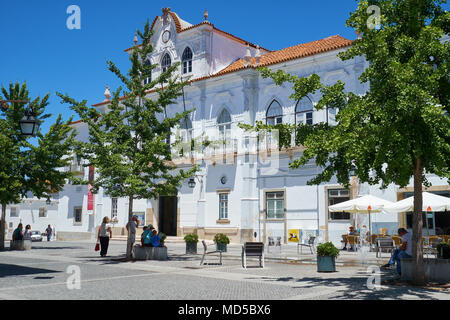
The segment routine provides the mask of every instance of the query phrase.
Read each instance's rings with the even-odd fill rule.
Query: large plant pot
[[[197,243],[195,242],[186,242],[186,254],[197,254]]]
[[[317,271],[320,272],[334,272],[336,271],[335,262],[335,257],[329,256],[317,256]]]
[[[227,244],[222,244],[216,243],[216,250],[218,251],[227,252]]]

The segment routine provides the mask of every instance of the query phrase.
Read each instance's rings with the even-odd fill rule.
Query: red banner
[[[94,178],[94,168],[95,167],[91,166],[89,168],[89,174],[88,183],[89,181],[88,188],[88,199],[87,210],[90,211],[94,209],[94,197],[91,191],[92,186],[91,183],[93,182]]]

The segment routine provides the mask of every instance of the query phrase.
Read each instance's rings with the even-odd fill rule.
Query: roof
[[[257,66],[255,58],[251,58],[250,64],[246,65],[246,61],[242,58],[237,60],[225,68],[215,74],[191,80],[190,82],[196,82],[246,69],[255,69],[256,67],[266,67],[272,65],[306,57],[351,46],[353,42],[353,40],[346,39],[339,35],[335,35],[323,39],[297,45],[276,51],[271,52],[264,54],[261,56],[259,65]],[[95,107],[110,103],[108,101],[93,105]],[[147,92],[150,93],[156,91],[154,90]],[[125,98],[121,98],[122,101]]]
[[[213,30],[233,40],[245,45],[248,45],[255,48],[258,46],[254,44],[236,36],[226,32],[214,26],[215,25],[206,20],[198,24],[193,25],[179,18],[175,12],[169,11],[168,13],[170,14],[174,22],[176,29],[177,33],[181,33],[204,25],[208,25],[212,26]],[[160,16],[156,16],[151,26],[150,30],[152,30],[155,24]],[[260,46],[260,49],[270,52],[271,51]],[[134,48],[132,47],[124,50],[125,52],[129,51]]]
[[[262,67],[268,66],[284,62],[309,56],[350,46],[354,42],[337,35],[326,38],[286,48],[278,51],[274,51],[261,56],[259,66]],[[239,59],[224,69],[215,74],[216,76],[238,71],[247,68],[254,68],[256,61],[253,57],[251,60],[251,65],[246,66],[246,61],[243,59]]]

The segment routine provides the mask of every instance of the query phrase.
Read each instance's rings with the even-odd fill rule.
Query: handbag
[[[95,251],[99,251],[100,249],[100,244],[97,242],[95,246]]]

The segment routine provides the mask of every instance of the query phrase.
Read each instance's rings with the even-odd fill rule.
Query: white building
[[[170,115],[187,110],[196,109],[181,127],[188,129],[188,137],[198,137],[205,133],[209,136],[231,129],[231,138],[243,138],[245,132],[238,127],[238,123],[255,124],[257,120],[269,123],[313,123],[334,121],[334,110],[317,111],[313,108],[321,96],[311,95],[297,102],[289,98],[293,91],[289,86],[276,86],[271,79],[263,79],[255,66],[266,66],[274,70],[280,69],[297,76],[308,76],[316,72],[327,85],[342,80],[348,91],[363,94],[368,88],[357,80],[368,64],[362,57],[342,62],[336,55],[347,49],[353,42],[338,35],[276,51],[270,51],[221,30],[206,20],[196,25],[191,25],[169,9],[163,9],[163,14],[155,18],[152,25],[154,51],[148,60],[158,66],[149,77],[156,77],[166,66],[181,61],[181,75],[191,77],[192,84],[185,88],[185,99],[167,110]],[[227,153],[208,155],[203,159],[195,152],[191,158],[176,162],[181,166],[191,166],[193,162],[200,164],[200,171],[195,179],[195,188],[190,188],[187,181],[180,187],[177,196],[162,196],[158,199],[135,200],[134,209],[145,225],[151,223],[170,236],[181,236],[195,231],[201,239],[212,239],[217,232],[228,234],[233,242],[266,241],[268,236],[280,236],[286,244],[289,229],[302,229],[304,238],[308,232],[319,233],[321,241],[331,241],[340,246],[341,235],[347,232],[349,225],[355,225],[355,217],[347,213],[328,213],[328,206],[367,193],[392,201],[397,201],[412,191],[412,186],[401,190],[393,184],[386,190],[359,184],[354,179],[351,190],[346,189],[334,180],[318,186],[309,186],[305,183],[319,172],[314,163],[297,170],[288,169],[289,162],[301,155],[301,148],[283,149],[278,158],[272,156],[268,162],[254,153],[247,154],[242,144],[251,142],[241,139]],[[58,213],[55,224],[61,239],[90,237],[104,216],[118,217],[115,233],[125,234],[123,228],[128,218],[128,199],[110,199],[102,190],[94,198],[93,210],[87,211],[87,187],[68,185],[58,196]],[[391,235],[396,232],[397,227],[406,226],[408,220],[404,214],[373,214],[372,231],[377,232],[387,227]],[[450,194],[450,187],[442,178],[430,177],[433,186],[430,190]],[[72,124],[79,132],[79,139],[87,141],[87,126],[79,121]],[[95,106],[102,112],[107,112],[108,98]],[[433,218],[431,229],[433,234],[437,220]],[[75,172],[79,163],[74,159]],[[88,169],[82,173],[87,179]]]

